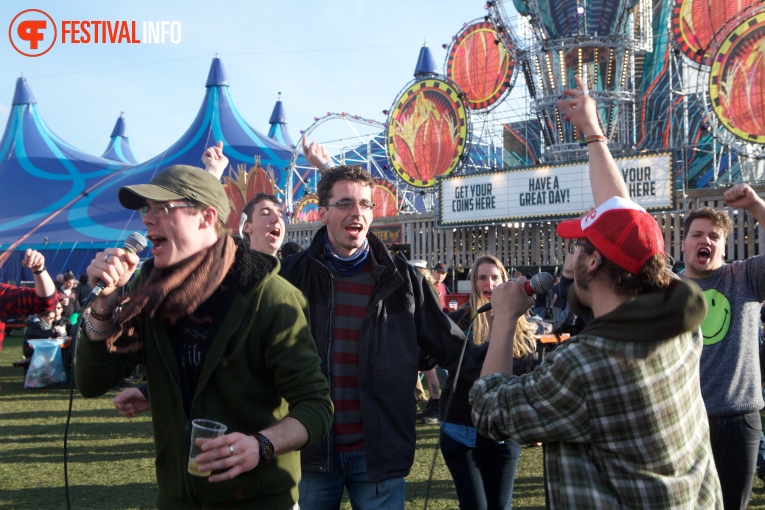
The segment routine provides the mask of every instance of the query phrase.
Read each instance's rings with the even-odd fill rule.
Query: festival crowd
[[[504,262],[490,253],[478,254],[469,272],[469,300],[455,309],[446,302],[446,267],[394,256],[372,232],[374,178],[360,166],[334,164],[323,146],[303,140],[305,157],[322,172],[317,191],[321,226],[307,247],[286,243],[282,207],[276,196],[259,194],[246,205],[235,234],[226,230],[229,202],[219,179],[228,163],[222,142],[204,151],[204,169],[179,164],[163,170],[147,184],[122,187],[117,198],[123,207],[138,211],[146,227],[152,255],[140,268],[138,255],[117,247],[99,252],[88,266],[83,289],[103,281],[103,291],[87,307],[69,275],[57,293],[40,254],[30,250],[24,263],[35,275],[35,289],[0,286],[0,310],[13,315],[41,313],[41,324],[29,328],[34,335],[79,336],[74,373],[77,390],[86,398],[102,396],[143,366],[146,384],[124,390],[113,400],[118,412],[129,418],[150,409],[156,448],[157,507],[162,509],[207,508],[338,510],[345,493],[354,509],[404,509],[407,477],[414,462],[417,420],[440,426],[439,445],[462,509],[511,509],[515,475],[522,446],[541,444],[544,452],[544,491],[548,508],[744,509],[749,502],[762,434],[759,411],[764,405],[759,359],[762,334],[761,305],[765,298],[765,255],[726,264],[725,246],[733,224],[725,211],[705,207],[685,214],[683,248],[685,268],[675,275],[665,253],[664,235],[655,219],[631,199],[598,123],[596,102],[576,77],[577,89],[565,91],[557,107],[581,134],[588,152],[593,208],[578,219],[559,222],[556,232],[569,246],[561,272],[550,293],[528,291],[532,275],[508,274]],[[765,202],[747,185],[735,185],[724,193],[725,204],[765,222]],[[202,453],[191,459],[203,477],[188,472],[192,422],[200,418],[226,424],[225,434],[197,441]],[[573,335],[542,355],[537,338],[551,332]],[[55,322],[75,312],[82,314],[78,332]]]

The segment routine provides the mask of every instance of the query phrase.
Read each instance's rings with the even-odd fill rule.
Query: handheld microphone
[[[553,288],[555,284],[555,278],[549,273],[545,272],[541,272],[536,274],[529,280],[524,283],[524,289],[529,296],[536,294],[542,294],[547,292]],[[488,311],[492,309],[491,301],[484,305],[477,310],[474,316]]]
[[[144,236],[137,232],[133,232],[126,238],[122,248],[123,250],[132,254],[137,254],[143,251],[148,246],[148,241]],[[99,279],[83,304],[83,309],[90,305],[98,296],[106,285],[103,280]]]

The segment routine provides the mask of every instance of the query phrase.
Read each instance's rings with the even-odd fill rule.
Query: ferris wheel
[[[328,112],[326,115],[314,118],[314,122],[304,130],[293,148],[287,172],[285,199],[287,207],[287,216],[290,223],[304,223],[318,220],[318,201],[316,190],[320,174],[319,170],[308,164],[302,156],[303,140],[307,137],[320,140],[337,164],[363,166],[375,180],[376,185],[373,191],[373,200],[376,204],[375,217],[390,216],[403,212],[414,211],[421,197],[392,172],[388,163],[383,132],[386,127],[384,123],[352,114]],[[341,132],[348,134],[330,139],[322,139],[322,126],[337,128],[338,123],[343,125]]]

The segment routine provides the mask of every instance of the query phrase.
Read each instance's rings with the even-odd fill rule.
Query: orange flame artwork
[[[765,11],[754,15],[745,20],[728,34],[714,58],[710,74],[709,94],[714,112],[723,125],[731,132],[746,141],[765,145]]]
[[[404,181],[413,186],[420,187],[432,187],[435,183],[435,177],[448,175],[457,167],[467,144],[468,119],[465,107],[455,86],[443,80],[437,79],[428,79],[415,82],[400,97],[390,115],[387,137],[387,149],[393,168]]]
[[[375,178],[375,186],[373,190],[372,200],[375,204],[373,212],[375,218],[382,217],[394,216],[398,214],[400,202],[397,198],[397,191],[393,183],[385,179]]]
[[[498,102],[509,87],[514,68],[514,59],[490,20],[469,25],[458,34],[451,48],[447,62],[447,76],[455,82],[465,94],[468,107],[472,110],[482,110]]]
[[[694,62],[705,65],[711,65],[710,46],[718,32],[726,23],[748,8],[762,3],[762,0],[676,0],[673,12],[672,28],[676,43],[684,54]]]

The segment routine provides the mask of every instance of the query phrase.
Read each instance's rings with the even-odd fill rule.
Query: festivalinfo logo
[[[62,20],[57,23],[50,15],[40,9],[26,9],[15,16],[9,25],[9,39],[16,52],[28,57],[39,57],[51,50],[58,39],[60,44],[94,45],[121,44],[180,44],[182,36],[182,27],[180,21],[93,20]]]

